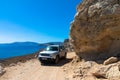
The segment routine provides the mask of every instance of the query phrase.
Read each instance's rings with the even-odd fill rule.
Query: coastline
[[[11,58],[0,59],[0,63],[1,63],[3,67],[8,67],[6,66],[14,65],[20,62],[23,63],[24,63],[29,60],[37,58],[37,54],[38,55],[40,51],[43,51],[41,50],[38,51],[34,53],[24,55],[20,56],[10,57]]]

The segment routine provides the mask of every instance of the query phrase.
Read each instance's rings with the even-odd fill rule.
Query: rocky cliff
[[[66,51],[70,52],[74,51],[74,50],[69,40],[70,39],[65,39],[64,42],[64,46],[66,50]]]
[[[83,0],[82,3],[77,6],[77,12],[75,16],[74,20],[71,24],[70,31],[70,40],[73,46],[75,51],[78,56],[83,58],[87,60],[90,60],[103,59],[107,58],[111,56],[120,56],[120,0]]]

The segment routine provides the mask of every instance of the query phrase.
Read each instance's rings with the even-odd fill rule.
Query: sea
[[[4,59],[13,57],[27,55],[28,54],[32,54],[39,51],[40,49],[44,49],[46,47],[44,46],[3,46],[1,47],[0,45],[0,59]]]

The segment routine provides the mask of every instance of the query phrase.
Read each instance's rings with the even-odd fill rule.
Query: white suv
[[[64,58],[65,60],[67,53],[64,48],[64,46],[56,45],[51,45],[49,46],[43,51],[39,53],[38,58],[41,63],[47,62],[48,61],[52,62],[57,63],[59,62],[60,58]]]

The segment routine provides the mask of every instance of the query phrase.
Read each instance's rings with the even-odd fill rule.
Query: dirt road
[[[62,69],[62,66],[66,64],[67,63],[69,63],[72,59],[73,55],[74,54],[70,53],[66,56],[68,56],[66,60],[61,60],[58,65],[53,64],[41,65],[39,61],[37,59],[33,59],[28,61],[24,63],[17,63],[17,65],[9,67],[7,67],[5,68],[7,72],[2,76],[1,75],[0,80],[65,80],[65,76],[64,76],[65,74]]]

